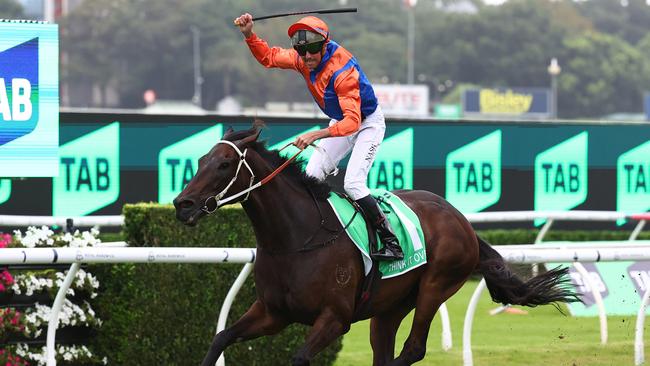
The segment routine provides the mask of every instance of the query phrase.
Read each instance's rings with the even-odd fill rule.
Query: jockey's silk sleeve
[[[361,102],[359,84],[359,72],[354,68],[349,68],[338,76],[334,83],[334,89],[336,93],[343,116],[341,120],[329,127],[329,131],[332,136],[347,136],[359,130],[361,122]]]
[[[297,52],[292,49],[285,49],[278,47],[269,47],[266,41],[260,38],[253,32],[252,37],[246,38],[246,42],[252,53],[259,63],[268,68],[278,68],[299,70],[301,61]]]
[[[317,68],[313,70],[309,69],[295,50],[269,46],[266,41],[253,34],[245,40],[252,53],[259,63],[268,68],[279,68],[296,70],[302,75],[315,102],[324,113],[333,120],[338,121],[328,128],[331,136],[346,136],[358,132],[363,118],[373,113],[378,106],[378,102],[370,83],[351,53],[332,40],[327,41],[323,52],[321,61]]]

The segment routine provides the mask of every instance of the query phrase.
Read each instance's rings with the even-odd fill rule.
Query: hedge
[[[98,316],[105,321],[98,335],[93,341],[98,353],[107,357],[109,365],[160,365],[173,366],[198,365],[207,351],[215,331],[219,311],[227,292],[242,268],[240,264],[122,264],[118,265],[97,265],[94,270],[101,284],[97,305]],[[222,208],[214,215],[203,219],[195,228],[187,227],[177,222],[173,206],[153,204],[138,204],[124,206],[125,225],[122,233],[130,246],[193,246],[254,247],[255,241],[248,219],[241,208]],[[225,351],[227,365],[286,365],[301,346],[309,328],[298,324],[289,327],[276,336],[262,338],[232,345]],[[230,313],[227,324],[232,325],[255,300],[254,282],[249,278],[237,296]],[[331,365],[342,347],[340,338],[314,359],[313,365]]]
[[[631,234],[631,231],[621,230],[611,231],[613,230],[549,230],[544,238],[544,241],[602,241],[627,240]],[[477,230],[478,235],[488,242],[493,245],[522,244],[530,244],[534,243],[539,230],[533,229],[513,229],[509,230],[500,229],[496,230]],[[646,231],[640,233],[638,240],[650,240],[650,232]]]

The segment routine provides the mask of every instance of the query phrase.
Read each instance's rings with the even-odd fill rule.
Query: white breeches
[[[306,168],[306,173],[318,179],[323,180],[329,175],[336,171],[337,164],[351,152],[344,179],[344,190],[354,200],[362,198],[371,193],[367,185],[367,177],[385,133],[385,122],[383,113],[378,105],[375,112],[365,118],[362,122],[359,129],[356,133],[346,136],[325,138],[319,141],[318,145],[322,152],[315,148]],[[330,120],[330,126],[338,121]]]

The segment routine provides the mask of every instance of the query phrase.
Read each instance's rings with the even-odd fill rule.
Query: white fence
[[[65,294],[81,263],[246,263],[227,295],[219,316],[217,331],[224,329],[229,309],[237,293],[252,270],[255,254],[255,249],[229,248],[132,248],[120,247],[126,243],[111,243],[100,248],[55,248],[7,249],[0,250],[0,264],[40,263],[63,263],[72,264],[63,285],[55,299],[48,328],[47,341],[48,366],[55,366],[54,354],[55,334],[58,323],[58,313],[65,298]],[[600,211],[568,211],[552,212],[525,211],[521,212],[495,212],[467,214],[467,218],[473,223],[522,222],[540,219],[547,219],[534,243],[541,242],[553,223],[557,221],[614,221],[620,219],[639,221],[627,242],[592,242],[587,245],[573,246],[569,243],[557,243],[553,246],[536,247],[532,245],[500,246],[495,247],[509,263],[571,262],[589,284],[599,308],[599,316],[601,324],[601,342],[606,344],[607,338],[606,312],[601,297],[580,262],[591,262],[611,260],[650,260],[650,243],[636,241],[634,246],[625,245],[637,237],[650,217],[648,213],[634,214]],[[474,292],[466,314],[463,333],[463,364],[469,366],[473,364],[471,348],[471,332],[476,304],[485,285],[482,280]],[[70,218],[53,217],[13,216],[0,215],[0,226],[58,225],[63,227]],[[635,341],[635,364],[640,366],[644,362],[643,329],[646,307],[650,299],[650,290],[644,296],[637,317]],[[91,216],[71,218],[76,226],[121,226],[124,220],[121,216]],[[447,310],[444,303],[440,310],[443,327],[443,350],[451,348],[451,334]],[[222,357],[217,364],[225,364]]]

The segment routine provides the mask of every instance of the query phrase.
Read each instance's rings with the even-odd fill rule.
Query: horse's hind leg
[[[319,352],[325,348],[338,337],[346,333],[350,328],[350,322],[342,319],[330,310],[326,309],[318,317],[306,338],[306,341],[302,348],[296,353],[292,359],[292,366],[308,366],[312,358]]]
[[[202,363],[202,366],[214,366],[221,353],[231,344],[238,342],[256,338],[260,336],[276,334],[287,326],[287,322],[268,313],[265,306],[259,301],[256,301],[249,309],[236,323],[215,335],[209,350]]]
[[[412,327],[410,333],[398,358],[387,364],[391,366],[411,365],[423,359],[426,353],[426,343],[431,323],[440,305],[458,290],[463,284],[469,274],[463,275],[464,271],[458,273],[448,270],[448,274],[437,276],[432,278],[427,276],[421,280],[417,299],[415,312]]]
[[[395,339],[398,328],[404,318],[413,307],[413,302],[405,303],[396,309],[376,316],[371,319],[370,326],[370,339],[373,352],[373,366],[384,366],[394,359]]]

